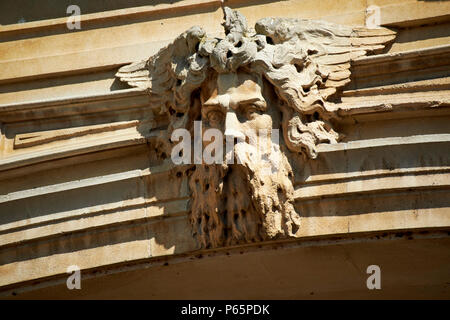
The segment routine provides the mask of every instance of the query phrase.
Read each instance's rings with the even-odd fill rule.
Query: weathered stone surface
[[[239,14],[230,13],[226,26],[229,35],[223,34],[221,1],[190,0],[82,15],[82,31],[68,31],[63,18],[0,26],[0,278],[0,295],[20,297],[253,298],[337,298],[448,297],[448,229],[450,224],[449,159],[450,84],[447,13],[437,9],[446,2],[406,0],[346,0],[230,1],[248,20],[246,25]],[[283,127],[283,114],[292,123],[291,127],[308,131],[312,139],[294,133],[291,138],[304,142],[289,146],[281,133],[279,145],[267,143],[274,158],[268,158],[281,169],[274,175],[262,176],[245,143],[235,149],[243,161],[241,166],[174,165],[170,158],[170,131],[191,126],[193,120],[202,120],[203,130],[215,125],[224,111],[230,112],[228,137],[239,137],[239,128]],[[164,52],[182,32],[194,25],[202,26],[183,35],[193,44],[200,38],[199,48],[185,46],[181,56],[174,55],[157,58],[177,75],[159,78],[175,85],[180,76],[182,88],[173,95],[161,81],[157,86],[160,97],[130,86],[114,77],[120,67]],[[382,267],[383,291],[367,291],[365,267],[376,262]],[[83,290],[69,292],[65,286],[67,266],[75,264],[82,268]],[[381,27],[394,27],[397,36],[385,28],[366,30],[368,5],[377,5],[381,10]],[[288,70],[287,86],[276,85],[278,71]],[[324,104],[320,109],[308,111],[318,97],[314,83]],[[298,89],[297,103],[282,92],[291,88]],[[241,109],[232,108],[251,96],[253,105]],[[327,54],[302,51],[310,43]],[[221,212],[210,212],[214,207],[227,212],[227,219],[217,220]],[[260,53],[265,53],[258,70],[253,62]],[[310,158],[301,148],[306,143],[313,151]],[[362,53],[362,46],[369,46],[373,53]],[[184,64],[185,53],[196,58]],[[230,109],[224,97],[233,97]],[[382,50],[381,42],[392,41]],[[253,46],[259,38],[263,47]],[[225,51],[231,49],[230,63]],[[10,11],[0,9],[0,17]]]

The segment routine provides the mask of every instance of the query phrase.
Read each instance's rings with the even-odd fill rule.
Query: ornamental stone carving
[[[298,155],[313,160],[318,156],[317,145],[323,143],[336,143],[342,138],[332,125],[336,115],[335,102],[339,101],[339,92],[350,80],[351,60],[372,53],[377,53],[395,38],[395,33],[387,29],[354,28],[320,21],[278,18],[265,18],[258,21],[253,29],[248,26],[245,17],[225,6],[224,39],[210,38],[202,28],[195,26],[178,36],[173,42],[145,61],[130,64],[120,68],[116,76],[131,86],[148,91],[151,103],[159,106],[160,113],[168,117],[168,127],[158,138],[166,156],[171,154],[175,144],[171,134],[178,129],[185,129],[195,136],[197,120],[201,125],[201,134],[211,128],[223,133],[223,142],[233,140],[232,157],[238,161],[208,164],[193,162],[187,169],[190,191],[190,221],[193,234],[203,249],[291,237],[295,236],[301,226],[301,212],[296,212],[294,205],[293,174],[289,159]],[[254,140],[262,146],[260,157],[254,157]],[[254,136],[249,138],[242,132],[255,132]],[[210,140],[203,143],[204,147],[214,142]],[[277,128],[281,134],[276,138]]]

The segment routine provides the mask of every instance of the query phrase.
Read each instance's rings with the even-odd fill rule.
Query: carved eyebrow
[[[223,108],[218,104],[207,104],[202,106],[201,111],[202,117],[205,117],[209,111],[214,110],[224,113]]]
[[[206,104],[208,105],[203,105],[201,109],[203,113],[203,111],[217,110],[222,111],[223,111],[224,108],[222,107],[218,104]]]
[[[239,105],[245,105],[252,104],[254,105],[263,111],[264,111],[267,109],[267,105],[265,100],[261,100],[260,98],[252,98],[250,99],[241,101],[240,103],[239,101]]]
[[[202,104],[202,107],[209,107],[216,106],[220,103],[216,100],[218,99],[210,99],[206,101]]]
[[[267,107],[266,102],[265,100],[260,98],[261,97],[253,97],[247,99],[241,100],[236,104],[234,108],[238,108],[239,106],[244,105],[253,104],[259,108],[264,111]],[[206,109],[216,108],[222,111],[223,111],[224,107],[222,107],[219,101],[215,98],[216,99],[209,100],[202,104],[202,112],[205,108]]]

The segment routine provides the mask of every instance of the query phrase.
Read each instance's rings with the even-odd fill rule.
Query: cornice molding
[[[116,22],[121,19],[132,19],[138,17],[149,17],[153,15],[160,15],[167,12],[175,13],[183,11],[194,7],[198,8],[202,8],[206,6],[214,6],[220,8],[221,0],[186,0],[170,4],[161,4],[114,10],[97,13],[87,14],[82,14],[80,18],[81,19],[81,23],[91,25],[99,24],[114,20]],[[13,35],[35,32],[58,28],[65,29],[67,28],[67,17],[62,18],[52,19],[24,23],[0,26],[0,38]]]
[[[352,64],[352,82],[344,89],[343,96],[370,96],[375,94],[386,93],[387,88],[391,94],[400,93],[407,86],[409,81],[397,81],[398,87],[392,84],[382,85],[375,88],[358,85],[369,76],[382,82],[384,78],[388,83],[393,75],[408,71],[421,72],[424,79],[435,78],[435,69],[437,68],[442,71],[442,77],[450,76],[450,45],[408,51],[396,53],[383,54],[356,59]],[[123,100],[123,109],[130,102],[136,98],[142,100],[140,107],[148,107],[148,100],[145,91],[138,89],[126,89],[106,93],[90,95],[84,95],[54,99],[48,99],[30,102],[7,104],[0,104],[0,122],[6,123],[10,122],[34,120],[44,117],[39,115],[39,110],[58,110],[57,114],[59,118],[64,115],[103,112],[109,110],[96,107],[96,102],[104,102],[112,100]],[[428,89],[425,82],[417,85],[412,90]],[[445,82],[441,89],[447,89],[448,85]],[[76,110],[82,103],[84,110]],[[378,108],[374,105],[367,108]],[[354,88],[354,82],[359,88]],[[128,105],[134,108],[134,103]],[[430,73],[430,64],[433,69]]]

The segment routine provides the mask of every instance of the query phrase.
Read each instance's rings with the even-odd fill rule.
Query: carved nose
[[[241,124],[237,118],[236,114],[233,112],[228,111],[226,114],[225,121],[225,134],[224,132],[225,137],[236,138],[243,140],[245,140],[245,136],[242,130]]]

